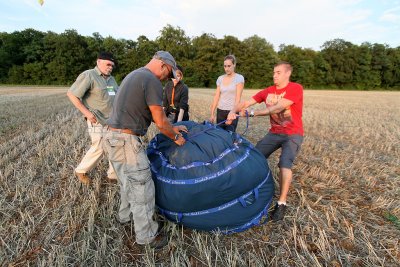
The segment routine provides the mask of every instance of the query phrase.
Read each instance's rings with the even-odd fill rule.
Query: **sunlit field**
[[[169,246],[157,251],[136,246],[133,225],[119,225],[115,218],[119,203],[119,187],[106,181],[107,162],[105,158],[100,165],[89,174],[95,182],[89,187],[82,186],[72,173],[88,147],[89,139],[83,118],[66,97],[66,88],[0,88],[0,266],[268,266],[400,266],[400,92],[309,91],[305,91],[303,120],[305,128],[305,139],[294,168],[294,179],[289,195],[289,213],[281,224],[269,222],[241,233],[226,235],[195,231],[169,222],[167,228],[171,234]],[[207,120],[214,90],[190,89],[190,119],[200,122]],[[254,145],[267,131],[270,125],[267,117],[250,118],[246,136]],[[278,152],[268,160],[276,180]],[[237,132],[244,133],[246,123],[242,118]],[[246,100],[257,91],[247,90],[243,93]],[[157,133],[153,126],[148,135],[148,141]]]

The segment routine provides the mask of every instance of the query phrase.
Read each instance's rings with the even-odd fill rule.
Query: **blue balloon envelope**
[[[168,219],[187,227],[200,230],[213,231],[220,231],[224,233],[240,232],[266,221],[268,211],[274,192],[274,181],[266,159],[251,143],[237,133],[228,132],[208,123],[199,124],[191,121],[176,123],[188,127],[189,133],[184,135],[187,141],[184,146],[178,146],[169,138],[161,134],[156,135],[150,142],[147,150],[156,190],[156,204],[160,212]]]

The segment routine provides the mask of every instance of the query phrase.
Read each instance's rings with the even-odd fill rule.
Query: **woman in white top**
[[[224,66],[225,74],[218,77],[216,84],[217,86],[213,102],[211,107],[211,111],[210,122],[215,123],[215,111],[217,108],[216,120],[217,124],[227,119],[227,117],[230,111],[234,106],[240,102],[244,85],[244,77],[236,72],[235,74],[236,59],[234,55],[229,55],[224,58]],[[238,122],[238,118],[229,125],[224,124],[220,125],[223,129],[235,132]]]

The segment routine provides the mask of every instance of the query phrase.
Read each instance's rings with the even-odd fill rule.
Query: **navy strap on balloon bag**
[[[238,203],[239,203],[245,208],[249,206],[257,201],[259,197],[259,190],[272,176],[270,170],[267,176],[257,187],[243,195],[231,201],[217,207],[205,210],[185,213],[171,211],[158,207],[159,212],[163,215],[167,215],[170,217],[175,218],[175,223],[181,223],[183,218],[189,216],[199,216],[212,213],[218,212],[228,208]],[[250,227],[266,223],[267,219],[262,223],[260,223],[263,216],[266,215],[272,200],[272,198],[260,213],[247,223],[237,228],[221,230],[221,232],[226,234],[244,231]],[[249,197],[255,197],[251,200],[249,200]]]
[[[204,122],[205,125],[209,126],[208,128],[194,134],[190,136],[186,137],[187,142],[188,141],[201,134],[208,131],[209,130],[217,127],[223,124],[229,120],[224,120],[220,122],[219,123],[214,125],[214,124],[208,122]],[[246,128],[244,132],[240,135],[245,135],[248,129],[249,125],[249,116],[247,110],[245,111],[246,115]],[[237,117],[240,117],[238,114]]]

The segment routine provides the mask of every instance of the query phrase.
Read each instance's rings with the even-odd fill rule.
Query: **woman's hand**
[[[215,123],[215,118],[214,114],[212,114],[209,119],[209,122],[214,123]]]
[[[229,125],[233,122],[232,121],[236,119],[238,115],[235,113],[231,111],[231,113],[230,111],[227,117],[227,121],[225,122],[228,126]]]

